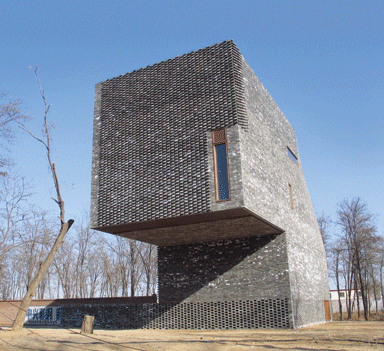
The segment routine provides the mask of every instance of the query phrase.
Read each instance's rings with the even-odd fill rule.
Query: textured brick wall
[[[61,317],[60,326],[66,328],[80,328],[85,315],[95,316],[95,328],[120,329],[158,328],[165,329],[226,329],[249,328],[289,328],[293,326],[289,317],[290,309],[288,299],[267,299],[239,301],[204,302],[172,304],[159,304],[155,302],[156,297],[138,297],[136,298],[66,299],[48,300],[33,300],[30,306],[43,306],[60,308]],[[21,301],[0,301],[0,327],[11,327],[16,316],[17,309]]]
[[[296,327],[303,325],[325,321],[324,308],[324,300],[329,300],[329,289],[325,253],[320,234],[299,159],[299,167],[288,157],[287,146],[291,149],[298,158],[299,156],[294,130],[269,94],[247,63],[243,59],[243,67],[248,123],[248,133],[239,128],[241,155],[241,161],[245,206],[256,214],[275,225],[285,230],[287,241],[287,249],[291,287],[291,292],[294,322]],[[289,184],[291,184],[293,193],[293,210],[291,206]]]
[[[213,242],[163,247],[158,249],[159,289],[159,304],[107,304],[103,305],[87,304],[72,306],[67,305],[62,308],[62,323],[66,326],[81,326],[82,317],[86,314],[95,315],[95,327],[125,329],[140,328],[205,329],[268,328],[289,328],[293,327],[292,311],[290,302],[288,264],[285,240],[285,234],[276,235],[255,236],[231,240],[222,240]]]
[[[244,94],[239,67],[241,67],[241,56],[233,42],[228,41],[105,81],[96,87],[92,190],[92,226],[96,227],[206,212],[210,210],[207,132],[222,127],[229,127],[239,123],[244,128],[248,128],[244,112]]]
[[[58,307],[66,311],[66,326],[75,326],[82,322],[84,314],[77,316],[74,320],[70,314],[77,310],[82,310],[88,306],[93,306],[94,309],[98,310],[98,309],[102,310],[104,306],[108,306],[133,305],[138,306],[144,304],[155,304],[158,298],[155,296],[125,297],[102,298],[64,299],[35,299],[31,301],[30,306],[31,309],[36,306],[41,307],[45,306],[48,307]],[[0,326],[11,326],[15,318],[21,304],[21,300],[10,300],[8,301],[0,301]]]
[[[299,157],[294,130],[285,117],[232,42],[225,42],[103,82],[96,87],[92,195],[92,227],[99,227],[226,210],[242,207],[245,214],[243,218],[221,220],[157,228],[155,224],[145,231],[145,238],[150,242],[159,243],[159,283],[161,304],[178,303],[165,313],[160,306],[156,313],[173,316],[195,305],[195,311],[200,311],[200,303],[219,304],[218,310],[223,311],[224,303],[244,303],[251,301],[287,301],[289,325],[298,326],[324,321],[324,300],[329,299],[327,274],[324,250],[299,159],[299,167],[288,157],[287,146]],[[227,126],[231,201],[216,203],[215,196],[211,130]],[[140,231],[119,234],[140,239]],[[180,327],[180,318],[168,317],[174,322]],[[291,204],[289,183],[293,191],[293,210]],[[260,235],[282,233],[273,238]],[[162,237],[162,244],[155,240]]]
[[[285,240],[285,234],[279,235],[255,236],[230,240],[159,248],[158,255],[159,299],[161,303],[193,302],[241,301],[265,299],[283,299],[289,297],[289,284],[288,263]]]
[[[151,329],[155,328],[162,329],[216,329],[292,328],[292,322],[290,316],[289,298],[283,299],[267,299],[239,301],[199,302],[190,302],[175,304],[142,304],[136,305],[132,304],[122,305],[90,305],[62,306],[62,326],[67,327],[81,327],[83,315],[95,315],[95,328],[120,329]]]

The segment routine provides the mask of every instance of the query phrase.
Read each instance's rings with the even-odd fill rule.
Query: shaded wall
[[[292,327],[292,318],[290,302],[290,285],[288,269],[288,262],[285,239],[285,234],[257,236],[189,245],[158,247],[158,270],[159,298],[160,304],[175,304],[174,308],[187,310],[188,306],[201,306],[201,317],[204,321],[209,316],[209,322],[203,322],[211,328],[219,328],[226,325],[230,328],[283,328]],[[233,309],[230,315],[226,315],[225,310],[227,306],[239,306]],[[198,326],[198,321],[192,322],[193,315],[184,317]],[[220,316],[225,319],[222,321],[216,316]]]
[[[235,301],[275,298],[284,298],[289,297],[289,285],[288,262],[285,240],[285,234],[277,235],[257,236],[189,245],[183,245],[163,247],[158,248],[158,273],[159,301],[163,303],[196,302]]]

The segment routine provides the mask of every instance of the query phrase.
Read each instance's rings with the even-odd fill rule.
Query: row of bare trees
[[[319,227],[322,234],[327,254],[330,277],[334,280],[338,293],[338,302],[341,320],[344,304],[348,319],[352,319],[352,312],[356,309],[359,317],[362,312],[367,321],[373,307],[377,313],[380,299],[384,305],[384,286],[383,282],[384,260],[384,238],[377,233],[374,216],[369,212],[365,203],[359,198],[348,199],[339,204],[336,223],[337,233],[332,241],[329,231],[331,222],[329,217],[323,215],[318,218]],[[342,303],[340,291],[345,293],[345,304]]]
[[[55,165],[51,158],[51,148],[50,125],[47,118],[50,106],[47,102],[37,73],[38,67],[31,67],[35,74],[40,94],[44,104],[43,132],[41,136],[37,136],[28,129],[24,122],[29,119],[20,112],[20,101],[10,101],[0,105],[0,299],[23,299],[12,328],[16,331],[22,328],[25,314],[32,298],[77,297],[150,295],[155,292],[157,280],[156,259],[156,251],[153,246],[121,238],[106,237],[93,231],[83,222],[71,231],[71,235],[66,235],[75,220],[64,221],[65,212]],[[28,203],[29,196],[28,189],[23,179],[18,177],[11,169],[11,159],[5,156],[8,151],[6,146],[13,140],[15,124],[17,125],[45,148],[49,168],[57,195],[53,199],[59,207],[59,224],[41,211],[36,211]]]
[[[156,292],[157,276],[157,260],[155,247],[148,244],[106,234],[101,234],[90,229],[87,223],[87,216],[78,225],[74,225],[59,249],[45,275],[37,289],[35,298],[41,299],[48,298],[72,298],[105,297],[151,295]],[[18,222],[12,213],[5,211],[1,209],[0,229],[2,234],[0,261],[0,300],[22,299],[52,246],[56,236],[58,229],[53,220],[45,213],[31,211],[23,216]],[[8,230],[7,236],[3,235]],[[7,223],[12,222],[12,226]]]

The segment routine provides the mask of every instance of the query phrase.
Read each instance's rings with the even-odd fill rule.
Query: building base
[[[179,303],[175,305],[155,303],[120,305],[93,305],[71,306],[67,305],[62,307],[62,327],[80,327],[84,315],[95,315],[95,328],[112,329],[182,329],[186,330],[221,329],[293,328],[289,299],[276,300],[268,299],[266,300],[244,301],[196,302]]]

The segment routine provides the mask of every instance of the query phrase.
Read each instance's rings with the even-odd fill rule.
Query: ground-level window
[[[212,133],[213,146],[214,164],[215,183],[216,197],[216,201],[225,201],[230,200],[230,185],[229,178],[228,161],[227,142],[226,127],[221,129],[215,130]]]

